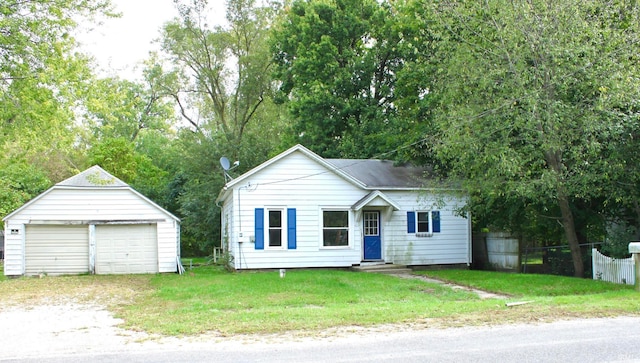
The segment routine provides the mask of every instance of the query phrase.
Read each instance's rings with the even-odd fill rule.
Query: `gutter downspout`
[[[467,245],[468,251],[468,258],[467,267],[471,266],[473,260],[472,259],[472,245],[473,241],[472,234],[472,228],[471,213],[469,212],[467,213],[468,225],[468,247]]]
[[[185,269],[181,262],[181,235],[180,224],[179,222],[174,220],[174,224],[176,225],[176,229],[177,237],[176,236],[177,244],[177,255],[176,253],[177,259],[177,269],[179,274],[181,275],[185,273]]]

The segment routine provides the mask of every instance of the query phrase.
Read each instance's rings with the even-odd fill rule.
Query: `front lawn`
[[[526,301],[530,303],[520,309],[529,309],[531,313],[530,318],[541,320],[560,317],[601,317],[631,314],[635,315],[640,313],[640,292],[635,291],[633,286],[617,284],[594,280],[552,275],[504,273],[485,271],[447,270],[437,271],[421,272],[421,274],[451,282],[488,291],[511,295],[510,302]]]
[[[94,275],[9,279],[0,281],[0,309],[11,305],[48,304],[73,301],[105,305],[123,319],[127,328],[165,335],[194,335],[202,333],[225,335],[299,331],[310,333],[333,327],[370,326],[382,324],[402,324],[433,327],[546,321],[574,317],[596,317],[640,314],[640,294],[628,286],[560,276],[515,274],[480,271],[455,270],[419,272],[428,276],[507,295],[503,298],[481,299],[474,293],[416,279],[407,279],[384,275],[336,270],[287,270],[285,278],[280,278],[277,271],[226,273],[212,266],[201,266],[183,274],[98,276]],[[509,307],[505,303],[526,303]]]
[[[222,272],[212,267],[199,267],[182,276],[170,275],[158,275],[151,280],[156,292],[119,311],[129,327],[162,334],[196,334],[206,332],[214,332],[224,335],[243,333],[268,333],[292,330],[313,330],[339,326],[368,326],[376,324],[406,322],[429,317],[442,317],[474,310],[491,308],[496,302],[481,301],[474,293],[453,290],[440,285],[382,275],[334,270],[287,270],[286,278],[280,278],[278,272],[244,272],[231,274]]]
[[[534,274],[503,273],[488,271],[462,270],[439,270],[437,271],[420,271],[419,274],[483,290],[516,296],[539,297],[566,296],[574,295],[578,297],[582,296],[620,291],[624,293],[633,290],[633,286],[607,283],[607,282],[552,275]]]
[[[476,294],[414,279],[404,279],[392,276],[332,270],[288,270],[285,278],[280,278],[278,272],[244,272],[228,274],[211,267],[199,267],[182,276],[172,275],[158,275],[152,279],[153,293],[119,311],[129,327],[162,334],[185,335],[213,332],[223,335],[243,333],[269,333],[296,330],[315,330],[341,326],[370,326],[378,324],[419,323],[428,326],[455,326],[478,324],[549,320],[572,317],[598,317],[625,314],[637,314],[640,310],[640,295],[629,286],[559,276],[514,274],[480,271],[442,271],[426,273],[430,276],[510,296],[506,298],[481,300]],[[528,302],[511,308],[504,303],[523,302]]]

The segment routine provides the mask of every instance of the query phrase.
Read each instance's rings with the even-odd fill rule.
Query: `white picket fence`
[[[592,249],[593,280],[599,280],[622,284],[634,285],[635,281],[635,270],[633,258],[619,259],[609,257],[602,254],[596,249]]]

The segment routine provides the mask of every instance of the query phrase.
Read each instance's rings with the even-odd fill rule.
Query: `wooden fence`
[[[635,270],[633,258],[617,259],[606,256],[600,253],[597,249],[592,249],[593,275],[593,279],[622,284],[634,285],[635,281]]]

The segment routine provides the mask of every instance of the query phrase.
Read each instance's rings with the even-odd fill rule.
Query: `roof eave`
[[[218,194],[217,198],[215,200],[216,205],[217,205],[221,202],[225,201],[227,198],[228,193],[229,195],[230,190],[227,186],[226,184],[220,191]]]
[[[10,213],[2,219],[4,223],[5,222],[9,219],[40,199],[52,191],[52,190],[57,187],[54,185],[54,186],[41,193]]]

